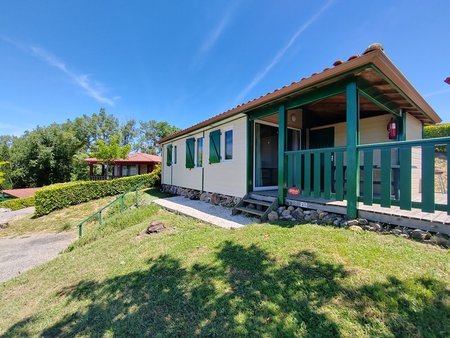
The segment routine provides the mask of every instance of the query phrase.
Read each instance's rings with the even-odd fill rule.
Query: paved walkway
[[[33,234],[14,237],[0,238],[0,283],[15,277],[23,272],[48,261],[56,257],[58,253],[65,249],[70,243],[76,239],[75,234],[71,233],[42,233],[40,234]]]
[[[246,225],[259,222],[258,220],[253,218],[247,217],[240,214],[233,216],[231,214],[231,209],[219,206],[213,205],[209,203],[197,200],[191,200],[181,196],[177,196],[168,198],[155,200],[154,202],[167,210],[183,214],[184,215],[192,217],[217,226],[229,229],[234,228],[240,228]]]
[[[35,209],[34,207],[29,207],[27,208],[26,208],[14,211],[2,212],[0,214],[0,224],[9,222],[10,221],[18,219],[28,215],[34,213]]]

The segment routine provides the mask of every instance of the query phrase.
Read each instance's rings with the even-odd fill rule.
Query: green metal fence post
[[[80,223],[78,226],[78,230],[79,238],[81,238],[83,234],[83,227],[82,229],[83,223]]]
[[[346,176],[347,182],[346,186],[347,198],[347,216],[350,218],[357,218],[357,207],[359,191],[359,159],[357,147],[359,143],[359,101],[357,85],[355,81],[354,81],[347,84],[346,91],[346,120],[347,124],[346,128],[347,134],[347,165]]]
[[[102,223],[102,213],[100,210],[98,213],[98,220],[100,226]]]
[[[121,211],[122,210],[126,209],[125,208],[124,195],[122,194],[120,198]]]

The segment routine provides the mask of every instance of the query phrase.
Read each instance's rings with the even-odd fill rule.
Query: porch
[[[406,98],[393,85],[374,70],[370,70],[356,78],[326,85],[296,97],[289,98],[275,106],[248,113],[248,143],[250,150],[248,156],[247,191],[260,197],[266,196],[277,199],[279,204],[284,204],[317,209],[346,215],[351,218],[361,217],[376,221],[440,232],[450,233],[449,183],[442,180],[442,174],[450,175],[448,166],[443,170],[435,168],[435,152],[437,148],[445,150],[445,159],[449,157],[450,138],[422,139],[423,125],[432,123],[425,113]],[[396,132],[392,138],[387,129],[387,123],[395,122]]]

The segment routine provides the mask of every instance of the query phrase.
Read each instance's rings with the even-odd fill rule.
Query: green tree
[[[115,160],[119,159],[123,159],[127,157],[130,151],[131,147],[132,146],[128,144],[123,146],[121,144],[121,140],[119,135],[114,135],[109,143],[105,143],[102,139],[97,140],[96,145],[96,151],[92,155],[101,163],[105,165],[106,169],[107,177],[109,176],[109,167]]]
[[[159,154],[161,150],[157,143],[160,139],[168,136],[180,130],[180,129],[164,121],[159,122],[154,120],[147,121],[140,121],[139,142],[135,149],[139,151],[145,152],[151,154]]]
[[[138,134],[138,130],[136,127],[136,121],[133,119],[129,119],[125,124],[120,127],[121,140],[121,144],[124,145],[130,144],[134,149],[134,143],[136,138]]]

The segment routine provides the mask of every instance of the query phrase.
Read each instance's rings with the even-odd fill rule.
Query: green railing
[[[440,198],[436,201],[435,180],[435,174],[442,176],[443,172],[435,170],[435,150],[437,146],[447,146],[447,159],[450,155],[450,137],[433,139],[366,144],[357,146],[359,165],[359,180],[357,196],[359,201],[366,205],[378,204],[383,207],[398,206],[403,210],[411,210],[411,208],[420,208],[423,212],[446,211],[450,215],[449,199],[450,201],[450,185],[448,179],[445,186],[441,185]],[[346,183],[347,179],[346,147],[337,147],[285,152],[287,168],[287,188],[294,186],[300,189],[300,196],[319,198],[341,200],[347,199]],[[447,177],[450,177],[450,169],[447,165]]]
[[[83,233],[83,225],[88,222],[93,221],[97,221],[101,225],[104,219],[103,212],[108,208],[118,204],[121,212],[126,209],[125,198],[127,194],[135,192],[134,201],[134,205],[138,206],[139,202],[139,194],[138,190],[144,183],[143,181],[135,186],[124,193],[118,196],[115,199],[96,211],[84,219],[77,225],[78,229],[79,237],[82,237]]]

